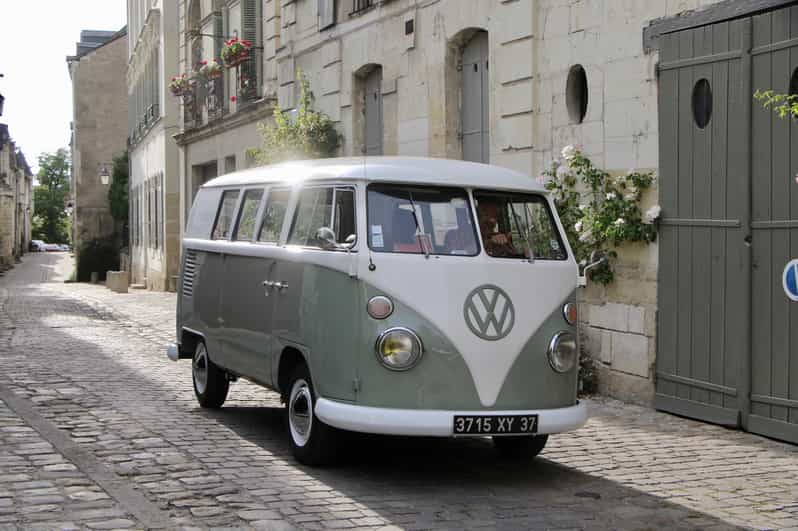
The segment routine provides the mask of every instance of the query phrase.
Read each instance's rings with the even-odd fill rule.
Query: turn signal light
[[[563,316],[565,320],[568,324],[573,326],[577,321],[577,304],[569,302],[564,305],[563,310]]]

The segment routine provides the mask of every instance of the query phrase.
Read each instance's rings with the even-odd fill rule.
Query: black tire
[[[192,360],[192,378],[195,395],[200,406],[204,408],[218,408],[222,406],[226,399],[229,389],[229,381],[225,372],[211,361],[204,341],[198,341]]]
[[[531,459],[537,456],[544,448],[548,439],[548,435],[536,435],[534,436],[511,436],[493,437],[493,443],[500,455],[504,458],[516,460],[523,459]]]
[[[307,366],[303,364],[296,367],[289,380],[285,391],[286,403],[285,416],[289,442],[294,457],[301,463],[312,466],[318,466],[332,464],[337,458],[340,439],[340,431],[323,423],[319,418],[315,417],[314,409],[317,397]]]

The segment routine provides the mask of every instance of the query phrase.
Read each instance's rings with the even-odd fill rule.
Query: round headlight
[[[397,327],[386,330],[382,333],[377,340],[376,345],[376,354],[378,359],[382,365],[391,370],[401,371],[410,369],[418,363],[423,353],[423,347],[421,341],[415,333],[406,328]]]
[[[570,325],[574,325],[577,320],[577,304],[570,302],[564,305],[563,310],[563,316],[566,322]]]
[[[551,340],[547,353],[549,362],[551,366],[556,372],[565,373],[571,370],[576,365],[577,357],[577,342],[574,334],[567,332],[558,332]]]

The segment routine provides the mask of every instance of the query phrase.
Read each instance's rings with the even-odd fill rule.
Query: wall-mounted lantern
[[[100,169],[99,176],[100,180],[103,185],[108,185],[110,180],[110,175],[108,171],[107,167],[104,163]]]

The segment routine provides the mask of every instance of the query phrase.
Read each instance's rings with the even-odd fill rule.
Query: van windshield
[[[541,195],[490,191],[475,191],[474,195],[482,240],[486,253],[490,256],[500,258],[514,258],[518,259],[531,258],[542,260],[566,260],[567,256],[565,248],[545,198]]]
[[[473,256],[479,253],[476,232],[469,205],[468,195],[465,189],[398,185],[370,185],[368,189],[368,244],[373,251],[399,253]]]

